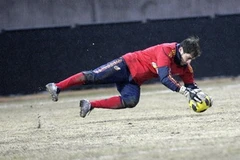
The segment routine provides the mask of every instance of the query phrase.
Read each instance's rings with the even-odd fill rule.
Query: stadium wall
[[[144,21],[148,19],[160,19],[179,18],[209,16],[214,17],[215,15],[240,14],[240,0],[0,0],[0,30],[5,29],[19,29],[60,26],[67,25],[73,26],[77,24],[81,25],[86,24],[111,23],[138,21]]]
[[[229,15],[227,16],[205,17],[161,20],[151,20],[144,22],[140,21],[124,23],[101,24],[93,25],[78,25],[74,27],[66,26],[51,28],[28,29],[20,30],[5,30],[0,33],[0,48],[1,52],[0,75],[0,95],[25,94],[29,94],[41,92],[45,89],[45,84],[52,81],[56,82],[80,71],[85,70],[93,69],[105,63],[126,53],[145,48],[160,43],[177,41],[178,42],[191,35],[196,35],[200,37],[202,50],[203,54],[193,64],[196,78],[214,77],[223,76],[238,76],[240,65],[238,58],[239,53],[238,49],[240,42],[240,32],[239,28],[240,24],[240,15]]]

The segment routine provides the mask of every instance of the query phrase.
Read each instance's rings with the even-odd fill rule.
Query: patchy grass
[[[239,106],[240,100],[240,79],[222,78],[220,79],[211,79],[198,81],[199,86],[214,99],[214,106],[203,113],[196,113],[190,110],[186,100],[183,96],[168,90],[160,84],[143,85],[141,98],[139,103],[134,109],[116,110],[96,109],[92,111],[90,115],[85,118],[80,118],[78,104],[80,99],[84,98],[91,99],[97,99],[106,97],[117,94],[116,89],[114,88],[80,91],[69,91],[61,93],[59,101],[55,103],[51,101],[48,94],[44,93],[33,95],[9,97],[0,97],[0,160],[20,159],[39,159],[64,160],[69,159],[73,160],[77,159],[90,160],[98,159],[105,160],[118,160],[122,159],[135,160],[146,159],[150,160],[157,159],[163,159],[167,160],[178,159],[189,159],[234,160],[240,158],[240,110]]]

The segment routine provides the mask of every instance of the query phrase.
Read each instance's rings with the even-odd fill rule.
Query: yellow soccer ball
[[[194,111],[198,113],[204,112],[205,111],[210,107],[211,107],[212,104],[211,99],[210,97],[206,95],[203,101],[202,99],[202,102],[197,102],[193,100],[189,100],[189,107]]]

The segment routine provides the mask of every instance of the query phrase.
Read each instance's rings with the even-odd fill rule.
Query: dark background
[[[0,95],[23,94],[28,94],[42,92],[45,88],[45,84],[51,82],[57,82],[83,70],[93,69],[103,64],[128,52],[142,49],[159,43],[170,42],[179,42],[191,35],[195,35],[199,36],[203,54],[197,60],[192,62],[195,73],[195,77],[199,79],[207,77],[232,76],[239,76],[240,61],[238,58],[239,51],[238,51],[240,32],[240,15],[229,15],[227,16],[216,16],[215,18],[205,17],[200,17],[180,19],[160,20],[151,20],[144,22],[135,22],[91,25],[81,25],[73,27],[67,26],[52,28],[26,29],[24,30],[3,30],[0,35],[0,77]]]

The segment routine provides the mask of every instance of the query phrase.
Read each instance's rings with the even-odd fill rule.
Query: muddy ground
[[[37,159],[66,160],[75,160],[79,159],[86,160],[157,160],[161,159],[168,160],[178,159],[191,160],[198,160],[202,159],[215,160],[240,160],[240,78],[217,78],[215,79],[197,81],[199,86],[214,99],[214,103],[213,107],[202,113],[196,113],[189,109],[187,101],[182,95],[170,91],[160,84],[147,85],[143,85],[141,97],[139,104],[134,109],[117,110],[95,109],[85,118],[79,117],[79,100],[83,98],[92,99],[104,98],[113,95],[118,94],[114,88],[80,91],[68,91],[61,94],[57,103],[51,101],[49,96],[46,92],[34,95],[7,97],[0,97],[0,160],[16,159],[23,160]]]

